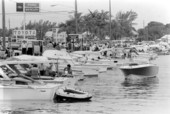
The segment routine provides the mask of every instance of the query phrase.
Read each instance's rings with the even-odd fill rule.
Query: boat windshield
[[[25,69],[20,65],[15,65],[16,68],[23,74],[27,73],[27,70]]]
[[[21,64],[10,64],[9,66],[15,71],[18,73],[24,74],[27,73],[26,67],[25,69],[24,66]]]
[[[5,65],[1,65],[0,67],[3,71],[5,74],[9,75],[10,74],[14,74],[14,72]]]

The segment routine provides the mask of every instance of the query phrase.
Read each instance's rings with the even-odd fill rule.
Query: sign
[[[57,43],[61,42],[59,43],[63,42],[66,42],[66,38],[67,36],[66,32],[60,32],[62,33],[58,33],[57,37],[55,38]]]
[[[58,34],[59,28],[52,28],[52,37],[54,42],[54,38],[55,40],[58,36]]]
[[[25,30],[25,33],[24,31],[24,30],[13,30],[13,35],[16,36],[24,36],[24,33],[26,37],[27,36],[36,36],[36,30]]]
[[[16,3],[16,11],[19,12],[25,12],[23,11],[28,12],[39,12],[40,8],[39,7],[39,3],[24,3],[26,4],[22,3]]]
[[[25,3],[25,12],[39,12],[39,3]]]
[[[16,3],[16,11],[19,12],[23,12],[24,6],[23,8],[23,3]]]

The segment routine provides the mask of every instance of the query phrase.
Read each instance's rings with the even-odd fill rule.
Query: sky
[[[74,16],[73,10],[74,12],[75,8],[75,0],[4,0],[5,2],[5,9],[6,17],[5,15],[6,21],[6,27],[9,28],[20,27],[23,23],[24,17],[24,13],[20,12],[16,12],[16,3],[19,2],[24,3],[22,2],[29,3],[39,3],[40,5],[40,12],[49,12],[47,13],[26,13],[25,16],[26,21],[24,22],[28,23],[31,19],[31,21],[37,21],[41,19],[45,20],[43,21],[50,20],[48,21],[59,23],[64,22],[70,18],[70,16]],[[137,13],[138,15],[137,19],[134,22],[137,24],[133,26],[137,29],[142,28],[147,25],[150,21],[155,21],[160,22],[164,24],[166,24],[170,23],[170,0],[111,0],[111,7],[112,19],[114,19],[117,13],[120,11],[126,12],[131,10]],[[109,11],[109,0],[77,0],[77,6],[78,12],[82,12],[80,13],[85,14],[89,13],[89,10],[93,11],[97,10],[99,11],[103,10],[105,11]],[[0,2],[0,28],[2,28],[2,0]],[[61,12],[61,11],[65,11],[66,12]],[[49,13],[52,12],[53,10],[53,13]]]

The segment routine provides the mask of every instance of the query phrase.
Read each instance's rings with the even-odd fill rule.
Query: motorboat
[[[34,79],[27,77],[26,77],[22,75],[17,75],[9,68],[3,65],[0,65],[0,100],[20,100],[53,100],[55,93],[58,88],[61,84],[46,84],[42,82],[38,81],[35,81]]]
[[[25,85],[15,84],[17,83],[12,84],[10,83],[9,85],[5,84],[0,84],[0,100],[53,100],[54,94],[56,90],[58,87],[58,85],[48,85],[50,84],[42,85]]]
[[[92,67],[85,66],[81,64],[75,64],[69,56],[65,56],[65,55],[59,53],[59,55],[55,56],[55,53],[51,53],[51,52],[50,50],[50,54],[48,54],[47,53],[48,57],[42,56],[35,56],[23,55],[12,57],[6,60],[9,62],[11,61],[11,63],[13,62],[17,63],[17,61],[22,62],[22,61],[26,63],[33,62],[31,63],[36,62],[34,63],[40,62],[44,63],[48,62],[49,64],[49,61],[53,62],[58,63],[58,66],[59,70],[63,70],[67,65],[68,64],[70,64],[72,68],[73,73],[74,77],[76,75],[82,75],[84,74],[89,76],[93,75],[97,75],[97,77],[99,73],[98,69],[99,70],[96,66],[90,66]],[[106,71],[106,68],[102,69],[101,67],[100,70],[101,71]],[[54,50],[55,52],[57,51],[55,50]],[[87,73],[88,71],[88,75]]]
[[[92,64],[96,65],[94,64],[103,65],[107,65],[106,67],[107,69],[111,69],[116,66],[117,61],[118,62],[117,60],[113,60],[113,59],[102,56],[102,51],[92,52],[94,51],[76,51],[69,54],[73,57],[71,58],[74,58],[75,60],[77,59],[78,61],[85,62],[87,64]]]
[[[127,61],[125,58],[123,58],[124,53],[123,52],[124,48],[104,48],[106,49],[101,49],[103,50],[92,52],[94,51],[76,51],[71,53],[72,56],[77,56],[78,59],[79,57],[81,61],[81,58],[86,58],[84,57],[88,58],[86,60],[87,63],[94,64],[107,64],[108,66],[107,65],[107,70],[115,68],[117,68],[117,65],[122,64]],[[77,55],[81,55],[83,57],[81,57]]]
[[[58,61],[50,60],[46,60],[44,61],[6,61],[2,62],[5,66],[9,68],[14,72],[18,74],[22,74],[26,76],[30,76],[31,78],[31,74],[27,73],[30,71],[30,64],[39,64],[43,63],[44,65],[48,65],[48,63],[52,63],[55,64],[53,63],[57,64],[56,62]],[[74,79],[76,84],[76,82],[80,77],[81,79],[81,74],[77,75],[79,76],[74,77],[74,74],[70,76],[71,75],[65,75],[57,73],[56,72],[56,76],[44,75],[38,75],[37,78],[33,78],[36,80],[43,81],[44,83],[59,84],[63,84],[65,81],[70,80],[72,83],[73,81]]]
[[[37,56],[23,55],[18,55],[20,56],[15,56],[7,59],[5,62],[9,63],[12,64],[10,63],[20,64],[31,64],[35,63],[38,64],[42,63],[46,64],[47,67],[49,63],[53,63],[57,64],[59,68],[58,70],[62,70],[66,67],[63,65],[70,64],[66,61],[63,61],[58,59],[56,60],[57,59],[50,60],[46,57],[41,56]],[[77,69],[72,69],[74,75],[79,75],[84,73],[81,71],[82,70]],[[21,65],[24,66],[25,66],[25,65]],[[26,65],[27,66],[29,65]]]
[[[60,51],[56,50],[46,50],[43,54],[43,56],[47,57],[50,60],[58,60],[58,61],[60,65],[60,67],[64,67],[68,65],[66,64],[70,64],[72,68],[72,70],[81,70],[85,75],[88,72],[91,72],[89,73],[88,74],[90,77],[90,73],[92,73],[92,75],[96,74],[97,75],[101,72],[107,71],[107,66],[109,65],[93,64],[89,64],[77,62],[73,60],[69,54],[69,53],[64,52],[64,53]]]
[[[146,63],[140,64],[142,63],[137,63],[131,62],[133,63],[130,63],[122,65],[119,67],[120,69],[123,73],[125,77],[126,78],[127,78],[133,75],[143,77],[152,77],[157,76],[159,69],[160,68],[156,65],[151,63]]]
[[[73,88],[64,87],[60,87],[62,88],[59,88],[56,92],[54,99],[54,101],[59,102],[78,102],[82,101],[80,102],[85,101],[90,101],[90,100],[92,97],[92,95],[87,92]]]

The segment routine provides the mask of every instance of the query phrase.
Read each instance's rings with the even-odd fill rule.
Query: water
[[[79,82],[76,87],[84,90],[88,91],[93,94],[92,102],[72,103],[55,103],[51,101],[26,101],[0,102],[0,113],[5,114],[152,114],[150,113],[159,114],[170,114],[170,89],[169,91],[170,83],[170,56],[161,56],[154,62],[159,65],[159,75],[155,78],[150,78],[146,79],[136,78],[131,80],[125,81],[123,75],[119,69],[114,69],[113,71],[109,71],[105,73],[100,74],[99,77],[87,78],[83,81]]]

